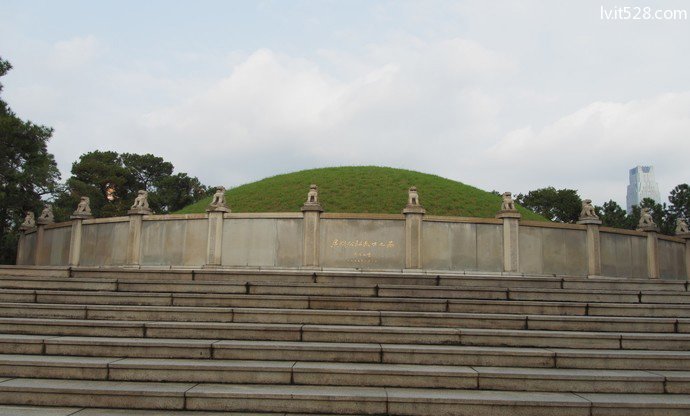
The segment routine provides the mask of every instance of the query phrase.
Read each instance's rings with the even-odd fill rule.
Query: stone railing
[[[625,277],[638,278],[690,279],[690,236],[672,237],[661,235],[652,227],[637,231],[601,227],[596,219],[584,220],[582,224],[564,224],[521,220],[515,208],[501,210],[496,218],[446,217],[427,215],[417,200],[412,200],[401,214],[358,214],[324,213],[317,201],[305,204],[299,213],[230,213],[223,200],[203,214],[169,215],[150,215],[147,210],[133,209],[128,216],[98,219],[76,215],[68,222],[25,227],[20,240],[17,265],[104,267],[241,268],[279,268],[283,269],[338,268],[387,271],[422,270],[429,272],[507,272],[512,274]]]

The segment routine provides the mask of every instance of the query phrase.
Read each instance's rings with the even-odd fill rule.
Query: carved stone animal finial
[[[226,203],[225,192],[226,192],[226,188],[222,186],[217,186],[211,202],[206,209],[207,212],[212,212],[216,211],[221,212],[230,212],[230,210]]]
[[[638,228],[641,229],[647,229],[656,228],[656,225],[650,213],[650,209],[648,208],[642,208],[640,219],[638,223]]]
[[[92,216],[90,205],[90,199],[86,196],[82,196],[78,205],[76,209],[72,214],[71,218],[88,218]]]
[[[502,200],[501,211],[516,211],[514,203],[511,192],[504,192],[502,195]]]
[[[24,221],[20,226],[20,230],[25,231],[32,229],[36,227],[35,216],[34,212],[28,211],[27,210],[26,215]]]
[[[600,219],[597,215],[590,199],[586,199],[582,201],[582,209],[579,218],[581,220],[596,219]]]
[[[416,186],[411,186],[408,191],[408,202],[406,206],[403,210],[403,214],[425,214],[426,210],[422,206],[419,199],[419,195]]]
[[[419,197],[416,186],[413,186],[409,188],[408,195],[408,207],[420,206]]]
[[[317,204],[319,203],[318,198],[318,186],[314,184],[312,184],[308,193],[307,198],[306,204]]]
[[[688,225],[684,219],[682,218],[678,218],[676,224],[675,235],[682,234],[686,234],[690,233],[690,231]]]
[[[130,214],[135,214],[144,215],[152,213],[148,202],[148,192],[145,190],[139,190],[136,198],[135,199],[133,204],[128,212]]]
[[[318,190],[318,186],[312,183],[308,192],[306,201],[303,205],[301,209],[303,212],[312,211],[322,212],[323,210],[319,202]]]
[[[52,205],[48,204],[47,204],[42,211],[37,221],[41,225],[54,223],[54,216],[52,208]]]

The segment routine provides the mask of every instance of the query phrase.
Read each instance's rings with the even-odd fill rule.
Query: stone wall
[[[322,213],[318,209],[297,213],[262,213],[248,214],[215,212],[183,215],[132,215],[125,217],[98,219],[76,219],[65,223],[41,225],[22,234],[17,261],[21,265],[105,267],[166,267],[211,268],[215,267],[286,268],[335,268],[381,270],[424,270],[431,273],[447,271],[506,272],[513,274],[582,276],[595,275],[636,278],[687,279],[690,253],[687,241],[681,238],[662,236],[657,233],[614,229],[591,224],[583,225],[522,221],[514,217],[496,219],[428,216],[414,210],[399,215]]]

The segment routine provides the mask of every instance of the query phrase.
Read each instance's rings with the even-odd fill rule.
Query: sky
[[[436,174],[487,190],[521,193],[547,186],[574,189],[599,205],[611,199],[624,206],[629,169],[637,165],[653,165],[664,202],[673,186],[690,181],[690,3],[682,1],[432,1],[285,0],[271,1],[69,1],[1,0],[0,5],[0,56],[15,68],[2,79],[4,99],[21,118],[55,128],[48,149],[54,155],[65,180],[79,155],[94,150],[157,154],[208,185],[232,187],[277,174],[318,167],[352,165],[391,166]],[[660,19],[645,19],[644,6],[662,12]]]

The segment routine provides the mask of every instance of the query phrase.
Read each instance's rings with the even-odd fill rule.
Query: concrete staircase
[[[690,295],[687,282],[486,275],[439,275],[391,273],[243,271],[204,274],[123,270],[106,277],[100,271],[76,270],[67,278],[64,270],[3,269],[0,281],[0,415],[197,415],[237,412],[245,414],[466,415],[690,415]]]

